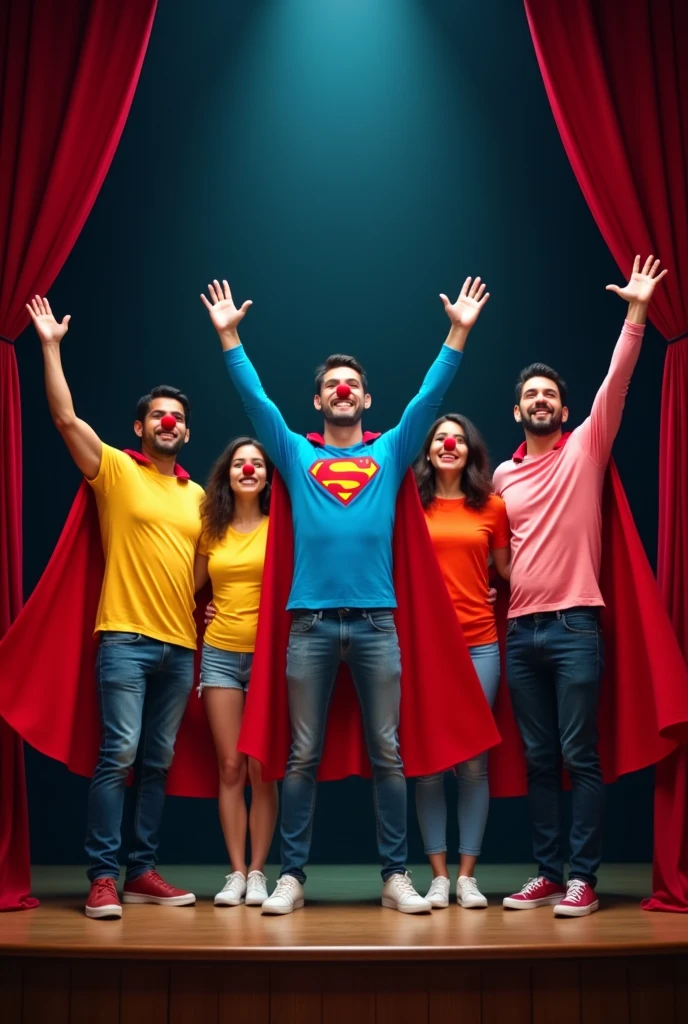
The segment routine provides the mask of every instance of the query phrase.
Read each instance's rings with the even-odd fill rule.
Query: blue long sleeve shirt
[[[241,345],[224,352],[227,369],[258,436],[284,480],[290,494],[294,532],[294,571],[288,609],[367,608],[396,608],[392,569],[392,541],[397,493],[405,473],[421,447],[460,362],[463,353],[444,345],[426,376],[418,394],[409,402],[398,425],[371,443],[342,448],[316,445],[289,429],[276,405],[267,397],[257,373]]]

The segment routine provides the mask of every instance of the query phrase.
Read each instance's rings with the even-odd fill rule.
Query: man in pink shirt
[[[494,475],[495,492],[504,498],[512,532],[511,593],[507,631],[507,671],[512,704],[525,749],[535,857],[539,875],[503,901],[506,908],[527,909],[553,904],[555,916],[584,916],[599,909],[594,887],[601,856],[603,784],[597,747],[597,708],[603,661],[603,648],[598,611],[604,603],[598,584],[601,552],[601,502],[605,471],[620,424],[629,383],[640,352],[648,308],[655,286],[667,271],[659,272],[659,261],[649,257],[641,271],[638,256],[626,287],[607,286],[630,305],[607,375],[594,400],[590,416],[569,435],[561,431],[568,418],[566,385],[557,372],[538,362],[521,371],[516,390],[515,420],[523,425],[526,439],[510,461],[500,464]],[[568,884],[564,888],[564,849],[560,826],[560,779],[562,758],[573,787]]]

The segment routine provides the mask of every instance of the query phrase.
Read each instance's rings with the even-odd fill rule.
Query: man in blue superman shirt
[[[285,482],[291,498],[294,535],[294,572],[288,608],[293,614],[287,657],[287,677],[292,743],[282,791],[282,873],[273,894],[263,905],[263,913],[286,914],[304,905],[304,869],[309,853],[316,789],[316,776],[324,739],[329,701],[340,662],[348,663],[359,699],[371,765],[383,880],[382,905],[407,913],[429,912],[431,905],[414,890],[405,866],[407,847],[407,794],[398,742],[401,663],[393,611],[396,606],[392,572],[392,540],[397,492],[434,419],[461,360],[466,338],[489,296],[479,278],[466,280],[456,304],[441,296],[452,327],[419,392],[408,405],[398,425],[371,443],[363,444],[362,413],[372,405],[365,372],[356,358],[342,355],[330,356],[317,371],[314,405],[324,415],[324,445],[315,447],[309,440],[291,431],[274,403],[268,397],[238,338],[238,326],[252,302],[236,307],[228,283],[215,280],[202,299],[221,340],[228,372],[263,444]]]

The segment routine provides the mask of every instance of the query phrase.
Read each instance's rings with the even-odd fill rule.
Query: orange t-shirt
[[[436,555],[466,641],[469,647],[494,643],[497,639],[494,608],[489,601],[488,558],[490,550],[508,547],[510,543],[510,532],[504,499],[492,494],[480,510],[465,507],[465,499],[450,499],[436,498],[425,511],[426,521]]]

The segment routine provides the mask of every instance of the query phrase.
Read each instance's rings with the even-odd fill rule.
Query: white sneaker
[[[405,913],[422,913],[431,911],[432,907],[430,903],[419,894],[412,885],[410,876],[408,872],[403,873],[399,872],[390,876],[384,884],[382,892],[382,906]]]
[[[246,877],[240,871],[236,871],[226,876],[226,882],[223,888],[214,898],[214,904],[217,906],[238,906],[243,902],[247,887],[246,882]]]
[[[450,878],[443,876],[436,876],[433,880],[425,898],[433,908],[445,908],[449,906],[450,884]]]
[[[285,915],[304,906],[304,889],[300,882],[293,876],[286,874],[280,877],[272,894],[262,904],[262,914],[270,914]]]
[[[248,906],[261,906],[268,897],[266,876],[258,870],[249,872],[247,880],[247,886],[245,898],[245,904]]]
[[[466,876],[459,876],[457,883],[457,902],[461,907],[469,909],[478,908],[485,908],[489,905],[486,898],[479,890],[475,878]]]

